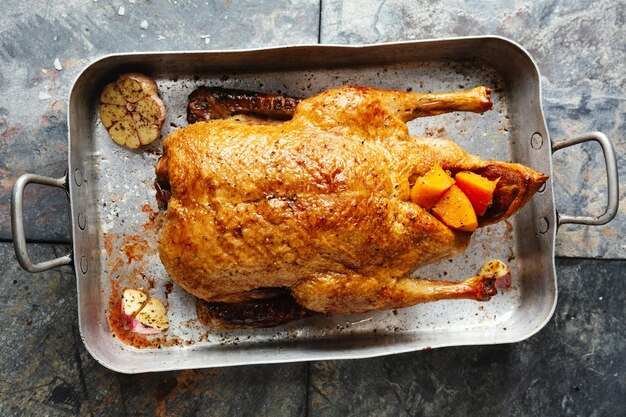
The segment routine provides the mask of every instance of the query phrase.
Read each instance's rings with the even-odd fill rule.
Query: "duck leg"
[[[407,307],[417,304],[447,299],[472,299],[478,301],[487,301],[497,293],[495,282],[496,278],[494,274],[483,274],[459,282],[412,278],[408,277],[396,278],[376,276],[368,277],[356,274],[351,275],[341,274],[330,274],[319,278],[308,280],[298,286],[292,288],[292,293],[297,302],[308,309],[322,313],[338,314],[359,313],[375,310],[380,310]]]
[[[403,121],[407,122],[416,118],[421,117],[433,116],[453,112],[470,112],[481,113],[492,109],[493,105],[490,99],[492,90],[484,86],[480,86],[470,90],[457,92],[447,92],[425,93],[378,90],[382,104]]]

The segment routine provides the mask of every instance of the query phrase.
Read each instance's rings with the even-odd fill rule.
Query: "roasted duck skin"
[[[546,180],[547,176],[518,164],[485,160],[469,154],[449,140],[409,136],[406,122],[416,117],[454,111],[482,112],[491,108],[490,90],[484,87],[458,93],[424,94],[349,86],[327,91],[299,102],[290,120],[268,124],[240,123],[231,119],[200,122],[173,132],[164,142],[164,152],[156,166],[157,182],[167,193],[167,209],[159,238],[159,255],[170,277],[188,291],[217,308],[217,303],[246,303],[257,288],[286,288],[301,307],[315,312],[344,314],[403,307],[418,303],[449,298],[466,298],[484,301],[496,293],[493,274],[480,275],[460,282],[424,280],[407,277],[418,267],[454,256],[466,249],[472,234],[452,230],[409,199],[412,179],[425,173],[436,163],[450,172],[472,171],[492,179],[499,178],[493,204],[479,220],[479,226],[497,222],[517,212]],[[244,113],[264,113],[259,108]]]

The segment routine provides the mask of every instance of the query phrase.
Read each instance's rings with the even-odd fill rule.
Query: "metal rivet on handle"
[[[80,260],[80,268],[83,274],[86,274],[88,270],[88,262],[86,257],[84,256],[82,256]]]
[[[76,185],[80,187],[81,186],[83,182],[83,178],[82,173],[80,169],[75,169],[74,174],[74,180]]]
[[[532,148],[536,149],[540,149],[542,147],[543,143],[543,138],[541,134],[537,132],[533,134],[531,138],[531,144]]]
[[[81,230],[84,230],[86,226],[86,215],[82,212],[81,211],[78,215],[78,225]]]
[[[548,218],[543,217],[539,219],[538,224],[538,229],[541,234],[545,234],[549,229],[549,223],[547,219]]]

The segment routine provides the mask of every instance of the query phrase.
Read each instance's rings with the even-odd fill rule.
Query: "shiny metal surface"
[[[611,221],[617,213],[619,202],[619,189],[617,163],[615,152],[612,144],[604,134],[600,132],[591,132],[580,136],[555,142],[552,145],[553,152],[578,144],[590,141],[595,141],[599,143],[602,149],[605,161],[607,180],[607,207],[602,215],[594,216],[575,216],[557,213],[558,223],[559,226],[566,223],[592,225],[602,225]]]
[[[67,191],[66,182],[66,176],[59,178],[54,178],[28,173],[19,177],[14,184],[12,191],[11,206],[11,227],[13,238],[13,244],[17,260],[21,267],[28,271],[33,273],[40,272],[64,265],[72,263],[71,254],[58,258],[37,263],[32,262],[27,251],[26,240],[24,230],[23,203],[24,197],[24,191],[27,185],[33,183],[61,188]]]
[[[100,89],[119,74],[130,70],[144,72],[155,78],[168,109],[163,136],[185,124],[185,107],[188,94],[202,84],[306,96],[344,84],[368,85],[381,88],[418,91],[457,90],[483,84],[493,87],[494,110],[483,115],[457,113],[412,121],[408,127],[413,135],[445,136],[456,141],[468,151],[489,158],[519,162],[551,175],[551,144],[542,113],[538,70],[526,51],[514,43],[499,37],[477,37],[359,46],[301,46],[239,51],[149,53],[112,55],[90,64],[77,79],[69,99],[69,177],[80,330],[87,348],[96,359],[109,368],[127,373],[178,369],[311,360],[360,358],[454,345],[505,343],[520,341],[539,331],[553,314],[557,296],[554,262],[554,242],[557,225],[551,181],[510,221],[478,230],[464,255],[415,271],[415,277],[460,279],[474,275],[483,263],[494,256],[505,260],[511,267],[515,283],[510,291],[502,291],[488,303],[445,301],[398,310],[347,316],[320,316],[274,328],[249,331],[208,332],[196,322],[193,298],[175,286],[168,299],[171,327],[168,334],[182,343],[155,349],[135,349],[112,337],[107,320],[112,283],[121,287],[142,284],[149,278],[155,296],[165,298],[164,285],[169,281],[154,249],[155,232],[150,229],[150,213],[156,211],[155,192],[152,185],[160,141],[136,152],[117,146],[108,137],[97,117],[97,103]],[[129,239],[139,240],[147,245],[139,258],[128,256]]]

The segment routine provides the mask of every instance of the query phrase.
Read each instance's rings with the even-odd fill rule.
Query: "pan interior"
[[[71,124],[72,150],[70,167],[75,239],[75,254],[80,297],[81,329],[92,354],[107,366],[127,372],[236,364],[366,356],[447,345],[494,343],[518,340],[533,332],[548,315],[556,295],[551,276],[541,278],[542,270],[550,271],[551,259],[538,266],[535,252],[552,248],[548,236],[539,235],[532,229],[543,206],[551,206],[551,197],[546,193],[536,195],[538,208],[532,203],[511,219],[476,231],[469,249],[458,257],[419,269],[412,275],[425,278],[460,280],[475,275],[483,263],[492,258],[503,259],[512,269],[513,283],[511,290],[501,290],[490,302],[442,301],[397,310],[349,316],[320,316],[269,329],[241,331],[207,331],[196,319],[194,298],[169,280],[158,258],[156,239],[158,224],[154,168],[162,147],[162,139],[139,150],[130,150],[115,144],[108,136],[97,115],[99,89],[118,74],[105,74],[92,84],[93,91],[83,90],[86,120]],[[519,137],[524,133],[515,112],[517,98],[500,71],[482,60],[443,60],[377,64],[274,71],[207,71],[190,74],[156,69],[148,73],[155,78],[168,112],[162,133],[164,138],[176,129],[185,126],[187,96],[198,86],[207,85],[286,94],[305,97],[327,89],[344,85],[359,85],[390,89],[422,92],[462,90],[485,84],[493,89],[494,110],[481,114],[457,113],[418,119],[409,123],[411,135],[445,137],[458,142],[463,148],[484,158],[525,163],[539,170],[543,167],[525,160],[527,144]],[[107,318],[113,308],[110,300],[124,287],[149,289],[150,295],[167,302],[171,326],[162,345],[140,349],[124,344],[112,336]],[[88,218],[87,227],[79,228],[78,215]],[[76,169],[83,181],[78,185]],[[151,358],[144,363],[137,358]]]

